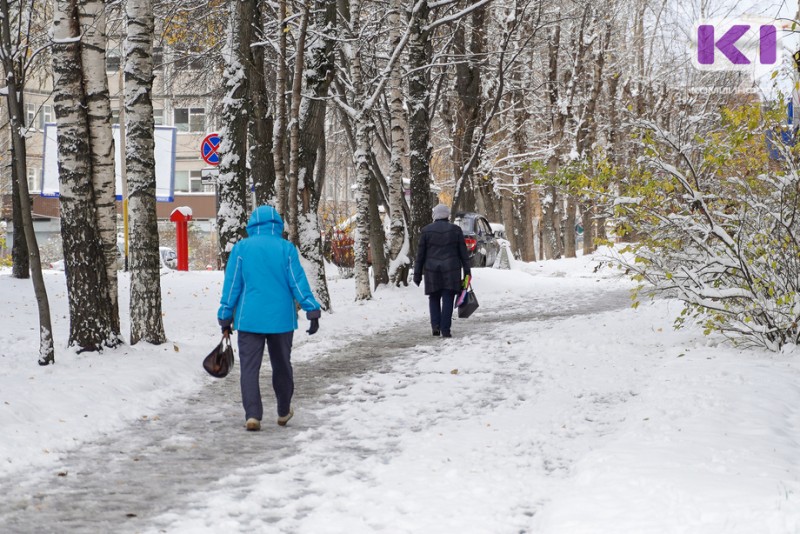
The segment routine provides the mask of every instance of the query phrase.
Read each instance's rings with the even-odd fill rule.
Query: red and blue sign
[[[221,140],[218,133],[211,133],[204,138],[201,144],[201,157],[207,164],[215,166],[219,165],[220,161],[220,156],[218,152]]]

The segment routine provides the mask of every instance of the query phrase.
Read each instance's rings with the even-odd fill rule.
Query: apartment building
[[[168,220],[171,213],[177,206],[187,206],[192,209],[195,226],[205,232],[213,231],[217,208],[215,186],[209,175],[213,168],[206,164],[200,156],[201,144],[206,135],[216,131],[217,125],[215,111],[218,100],[219,82],[218,70],[177,50],[159,47],[154,50],[155,77],[153,92],[154,119],[156,125],[173,126],[176,130],[176,143],[174,173],[172,177],[174,191],[172,201],[156,203],[159,220]],[[27,139],[27,179],[33,202],[32,208],[37,235],[42,242],[60,233],[59,208],[58,198],[41,196],[44,149],[44,130],[46,124],[56,122],[52,100],[52,78],[47,74],[29,81],[24,92],[25,120],[29,133]],[[5,220],[9,239],[13,230],[11,204],[10,167],[1,159],[8,157],[8,146],[7,117],[0,117],[0,151],[0,218]],[[120,43],[112,43],[107,52],[107,71],[112,110],[112,122],[119,125],[120,109],[123,103],[122,64]],[[118,201],[118,212],[122,214],[122,204]],[[7,113],[3,105],[2,115]]]

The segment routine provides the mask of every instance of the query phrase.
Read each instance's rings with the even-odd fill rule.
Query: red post
[[[176,243],[177,265],[177,270],[182,271],[188,271],[188,221],[192,219],[192,211],[190,207],[181,206],[173,210],[169,220],[176,223]]]

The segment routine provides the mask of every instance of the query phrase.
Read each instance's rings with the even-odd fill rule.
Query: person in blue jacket
[[[265,205],[257,208],[252,214],[247,226],[248,237],[236,243],[232,249],[228,259],[218,315],[218,321],[224,336],[229,337],[233,329],[237,330],[240,364],[242,400],[245,412],[246,430],[260,430],[263,411],[259,382],[259,374],[266,342],[272,369],[272,382],[277,401],[278,425],[285,426],[294,414],[291,404],[294,389],[293,372],[290,359],[294,332],[298,325],[295,301],[305,312],[310,324],[307,334],[315,334],[319,327],[320,305],[314,298],[295,246],[283,238],[283,220],[272,206]]]

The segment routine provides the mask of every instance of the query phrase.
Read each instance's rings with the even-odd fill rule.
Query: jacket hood
[[[248,236],[261,235],[274,235],[280,237],[283,235],[284,224],[278,212],[274,207],[267,205],[263,205],[255,209],[250,218],[247,227]]]

